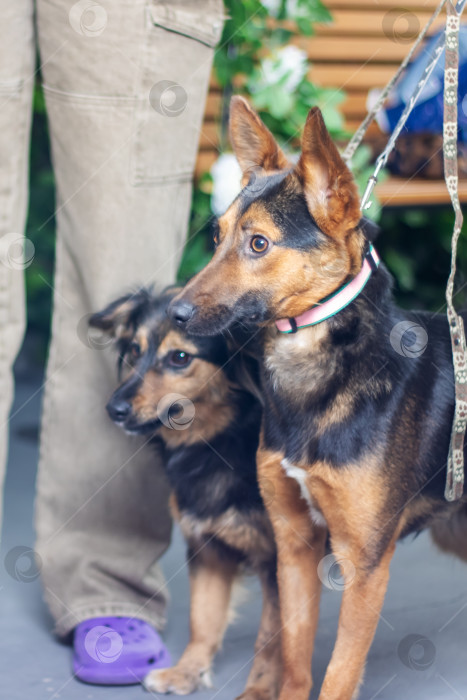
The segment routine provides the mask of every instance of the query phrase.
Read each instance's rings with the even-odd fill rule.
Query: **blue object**
[[[406,132],[420,132],[443,133],[443,100],[445,51],[443,52],[415,106],[409,117],[405,127]],[[424,49],[408,67],[396,85],[389,99],[388,105],[384,110],[391,132],[398,121],[400,116],[417,84],[422,77],[430,60],[432,49],[440,36],[441,32],[431,38]],[[460,27],[458,112],[459,128],[459,140],[467,143],[467,26]]]
[[[75,628],[74,638],[73,669],[74,675],[83,682],[101,685],[127,685],[141,682],[149,672],[155,669],[165,668],[171,665],[170,656],[159,635],[154,628],[141,619],[109,616],[89,619],[82,622]]]

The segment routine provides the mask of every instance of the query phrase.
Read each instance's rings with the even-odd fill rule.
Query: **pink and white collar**
[[[281,333],[293,333],[302,328],[315,325],[331,317],[349,305],[362,291],[366,285],[372,274],[378,267],[380,259],[374,247],[370,244],[369,250],[364,259],[362,267],[359,273],[353,279],[331,295],[297,317],[288,319],[281,319],[276,321],[276,326]]]

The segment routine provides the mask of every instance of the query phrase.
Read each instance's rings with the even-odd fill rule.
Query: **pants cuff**
[[[161,605],[161,610],[149,612],[141,606],[125,603],[103,603],[101,604],[88,605],[71,609],[62,617],[56,621],[55,625],[54,632],[59,638],[64,638],[70,634],[79,623],[95,617],[108,616],[121,616],[132,617],[143,620],[154,627],[158,631],[162,631],[166,624],[166,620],[165,606]]]

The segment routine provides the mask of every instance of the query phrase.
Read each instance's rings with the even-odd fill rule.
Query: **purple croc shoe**
[[[108,616],[92,618],[82,622],[75,628],[74,639],[73,672],[78,679],[87,683],[103,685],[126,685],[140,683],[151,670],[165,668],[171,665],[170,655],[156,630],[146,622],[137,618]]]

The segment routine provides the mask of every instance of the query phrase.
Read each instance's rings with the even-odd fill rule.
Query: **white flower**
[[[269,14],[275,17],[277,17],[281,6],[281,0],[261,0],[261,4],[268,10]]]
[[[286,6],[287,8],[287,15],[292,18],[295,17],[298,11],[298,0],[287,0]]]
[[[213,186],[211,198],[211,209],[216,216],[222,215],[241,190],[241,179],[242,173],[236,157],[231,153],[225,153],[220,155],[211,168],[210,172],[213,179]]]
[[[307,70],[307,56],[306,52],[292,45],[280,49],[270,56],[264,59],[261,64],[263,80],[266,85],[273,85],[286,78],[284,85],[285,89],[289,91],[293,92],[306,74]]]
[[[267,9],[270,15],[277,17],[281,8],[281,0],[261,0],[261,4]],[[286,5],[286,13],[289,18],[294,18],[297,12],[298,8],[298,0],[287,0]]]

